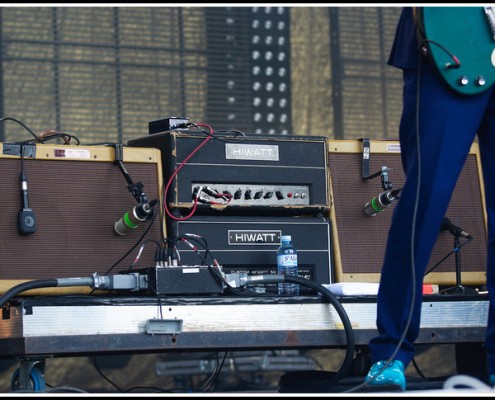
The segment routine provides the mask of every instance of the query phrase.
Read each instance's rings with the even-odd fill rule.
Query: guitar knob
[[[468,84],[469,82],[469,80],[467,76],[463,75],[459,77],[457,81],[460,86],[464,86]]]
[[[477,86],[484,86],[486,83],[486,81],[484,77],[482,76],[478,76],[475,81]]]

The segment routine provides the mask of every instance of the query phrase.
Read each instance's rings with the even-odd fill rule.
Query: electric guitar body
[[[449,86],[457,92],[468,95],[478,94],[490,88],[495,82],[495,14],[491,7],[440,7],[423,7],[419,8],[418,23],[424,41],[423,45],[427,50],[440,74]]]

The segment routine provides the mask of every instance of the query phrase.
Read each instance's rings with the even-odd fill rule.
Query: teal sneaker
[[[491,387],[495,386],[495,374],[493,374],[489,376],[489,382],[490,386],[493,386]]]
[[[377,389],[390,390],[395,390],[399,389],[402,391],[406,391],[406,381],[404,371],[404,364],[399,360],[392,360],[387,367],[383,368],[386,364],[387,360],[381,360],[372,365],[366,377],[366,382]]]

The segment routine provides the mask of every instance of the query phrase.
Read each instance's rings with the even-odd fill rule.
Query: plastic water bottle
[[[280,275],[285,275],[298,276],[298,268],[297,251],[292,244],[292,239],[290,235],[283,235],[281,238],[281,245],[277,251],[277,273]],[[289,282],[291,283],[278,283],[278,295],[299,295],[299,285],[296,283]]]

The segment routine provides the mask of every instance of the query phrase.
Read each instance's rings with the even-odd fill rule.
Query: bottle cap
[[[291,241],[291,235],[284,235],[282,236],[281,237],[281,241]]]

